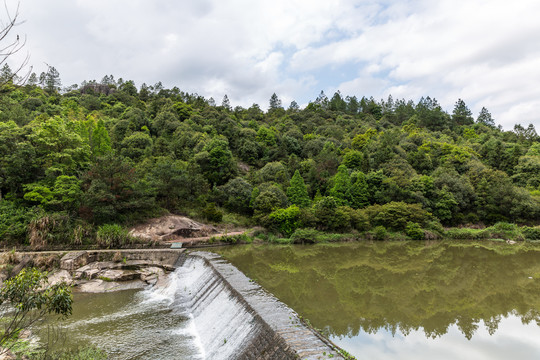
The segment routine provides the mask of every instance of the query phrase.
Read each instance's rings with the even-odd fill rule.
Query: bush
[[[292,205],[285,209],[278,209],[269,214],[268,219],[270,227],[274,227],[286,236],[290,236],[300,225],[300,210],[298,206]]]
[[[2,200],[0,203],[0,240],[9,244],[16,243],[23,243],[26,238],[28,225],[36,217],[36,211],[26,209],[6,200]]]
[[[519,227],[515,224],[504,222],[499,222],[486,229],[490,233],[490,237],[494,238],[513,239],[517,239],[521,238],[521,232],[519,231]]]
[[[315,229],[311,228],[305,228],[301,229],[298,229],[291,235],[290,239],[291,239],[293,243],[314,243],[319,242],[319,238],[322,233]]]
[[[389,235],[385,227],[383,226],[378,226],[373,229],[372,234],[375,240],[385,240],[387,239]]]
[[[97,242],[100,247],[105,247],[109,248],[114,247],[118,247],[132,242],[133,239],[129,236],[128,231],[124,229],[121,225],[115,224],[106,224],[99,227],[97,233]]]
[[[525,238],[531,240],[540,240],[540,226],[532,227],[528,227],[526,226],[521,229],[521,231],[522,233]]]
[[[420,204],[409,204],[402,202],[391,202],[383,205],[373,205],[366,208],[364,210],[368,217],[371,224],[377,226],[384,226],[394,230],[405,230],[408,222],[423,224],[429,219],[430,215],[426,210],[424,210]]]
[[[203,217],[212,222],[221,222],[223,217],[223,212],[218,209],[215,205],[214,203],[210,203],[203,209],[202,213]]]
[[[418,223],[409,222],[407,225],[405,230],[407,235],[411,238],[415,240],[423,240],[425,237],[424,232]]]
[[[485,239],[490,237],[489,231],[484,230],[480,229],[460,228],[453,228],[446,231],[445,236],[451,239],[459,239],[474,240]]]
[[[350,228],[350,218],[347,210],[342,207],[338,207],[338,203],[334,197],[324,197],[313,205],[313,212],[317,220],[317,227],[322,230],[342,230]]]
[[[50,213],[40,217],[33,218],[28,227],[28,232],[30,244],[34,249],[42,249],[52,245],[79,244],[82,242],[82,238],[90,231],[84,227],[82,222],[76,222],[65,213]]]

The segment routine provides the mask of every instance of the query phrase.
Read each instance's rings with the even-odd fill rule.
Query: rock
[[[60,261],[60,268],[65,270],[72,271],[81,267],[95,260],[94,256],[90,256],[87,251],[80,251],[76,252],[70,252],[63,256]]]
[[[24,256],[20,262],[16,265],[14,266],[9,275],[9,277],[13,277],[19,274],[20,271],[28,265],[32,263],[33,259],[32,258],[28,256]]]
[[[100,271],[97,275],[97,277],[106,281],[127,281],[139,279],[141,278],[141,274],[139,272],[131,270],[122,270],[108,269],[110,270]]]
[[[50,285],[54,285],[63,282],[67,283],[69,285],[73,285],[74,281],[70,273],[66,270],[61,269],[63,270],[58,270],[54,271],[49,275],[48,280]]]
[[[168,215],[158,218],[149,220],[148,222],[131,229],[129,233],[132,236],[151,241],[159,241],[177,238],[184,238],[205,236],[217,232],[217,230],[210,226],[199,223],[186,217],[174,215]]]
[[[151,268],[142,269],[140,272],[140,279],[150,285],[154,285],[161,279],[166,277],[165,272],[164,270],[158,267],[149,267]]]

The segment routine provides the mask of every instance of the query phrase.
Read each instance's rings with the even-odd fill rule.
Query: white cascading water
[[[62,347],[74,348],[87,344],[97,346],[107,352],[111,358],[120,360],[167,359],[235,359],[258,332],[260,326],[227,287],[221,278],[199,257],[187,256],[183,264],[179,265],[175,271],[157,285],[138,292],[133,291],[91,295],[83,294],[76,299],[73,316],[62,322],[62,327],[66,329],[68,336]]]
[[[189,316],[189,324],[178,331],[178,336],[191,336],[200,353],[200,358],[209,359],[231,359],[235,358],[256,333],[255,329],[257,326],[253,316],[242,306],[220,278],[199,257],[187,257],[182,265],[169,275],[167,286],[157,287],[145,291],[145,301],[167,301],[173,310],[173,317],[175,313]]]

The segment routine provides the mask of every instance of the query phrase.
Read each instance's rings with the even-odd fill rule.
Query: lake
[[[537,245],[527,244],[508,245],[504,243],[438,242],[361,242],[353,243],[279,246],[275,245],[252,245],[221,248],[215,250],[294,310],[338,345],[359,359],[540,359],[540,249]]]

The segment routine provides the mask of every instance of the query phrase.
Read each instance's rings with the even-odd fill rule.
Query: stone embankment
[[[174,264],[184,249],[136,249],[134,250],[99,250],[60,252],[46,252],[4,253],[4,263],[13,264],[9,272],[4,272],[4,280],[7,275],[14,276],[25,266],[36,266],[49,270],[49,283],[53,284],[63,281],[74,286],[74,291],[89,292],[101,292],[141,288],[147,285],[155,285],[161,281],[165,281],[167,273],[174,270]]]

